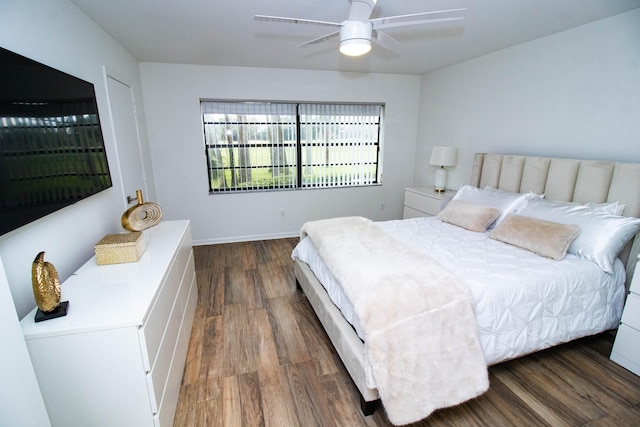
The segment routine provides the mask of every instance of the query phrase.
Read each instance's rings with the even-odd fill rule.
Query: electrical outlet
[[[379,209],[380,211],[384,211],[385,207],[384,203],[380,203],[379,205]]]
[[[285,210],[280,210],[280,219],[284,219],[286,218],[286,214]]]

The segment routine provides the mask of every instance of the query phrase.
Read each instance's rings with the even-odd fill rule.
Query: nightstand
[[[418,187],[410,187],[405,189],[403,217],[405,219],[418,217],[433,216],[437,215],[444,206],[453,198],[456,193],[454,190],[449,190],[439,193],[432,188]]]
[[[640,257],[639,255],[634,274],[630,286],[630,292],[627,297],[622,316],[621,321],[614,343],[610,359],[631,371],[637,375],[640,375]]]

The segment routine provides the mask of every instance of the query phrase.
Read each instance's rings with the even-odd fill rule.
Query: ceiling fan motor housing
[[[340,50],[343,54],[354,56],[361,55],[371,50],[372,22],[352,21],[345,21],[340,29]]]

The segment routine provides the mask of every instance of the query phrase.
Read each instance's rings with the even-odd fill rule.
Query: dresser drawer
[[[176,255],[175,264],[181,267],[181,268],[177,270],[178,275],[177,276],[178,280],[182,279],[184,269],[188,267],[189,262],[189,258],[193,256],[192,253],[191,239],[186,237],[190,236],[188,234],[182,241]]]
[[[434,198],[418,194],[413,192],[407,191],[405,194],[405,206],[423,212],[428,215],[437,215],[441,209],[442,201],[441,199]]]
[[[151,401],[152,412],[157,413],[161,405],[175,350],[182,321],[182,310],[178,299],[177,299],[167,323],[167,327],[160,346],[156,360],[150,373],[148,374],[147,379]]]
[[[195,267],[194,262],[193,253],[191,253],[187,263],[187,267],[182,278],[179,293],[179,297],[180,305],[183,315],[187,305],[191,284],[194,280],[195,274]]]
[[[639,331],[640,331],[640,296],[630,293],[627,298],[624,309],[621,321],[622,323]]]
[[[153,368],[160,344],[163,338],[168,320],[179,290],[179,279],[182,275],[184,270],[184,264],[180,265],[174,260],[161,288],[143,326],[139,330],[144,365],[147,372]]]
[[[630,286],[630,291],[640,295],[640,260],[636,265],[635,273],[634,273]]]
[[[174,355],[174,359],[171,365],[161,404],[157,416],[157,421],[156,426],[172,426],[174,418],[182,380],[189,343],[197,298],[196,282],[194,277],[191,286],[187,283],[183,284],[184,287],[192,289],[188,297],[187,308],[187,312],[183,318]]]
[[[640,331],[635,330],[623,324],[621,324],[618,330],[610,358],[615,362],[635,373],[635,374],[640,375]]]

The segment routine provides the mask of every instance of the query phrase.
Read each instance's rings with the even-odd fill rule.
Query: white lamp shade
[[[457,159],[457,153],[455,147],[445,146],[434,146],[431,153],[430,164],[436,166],[455,166]]]

